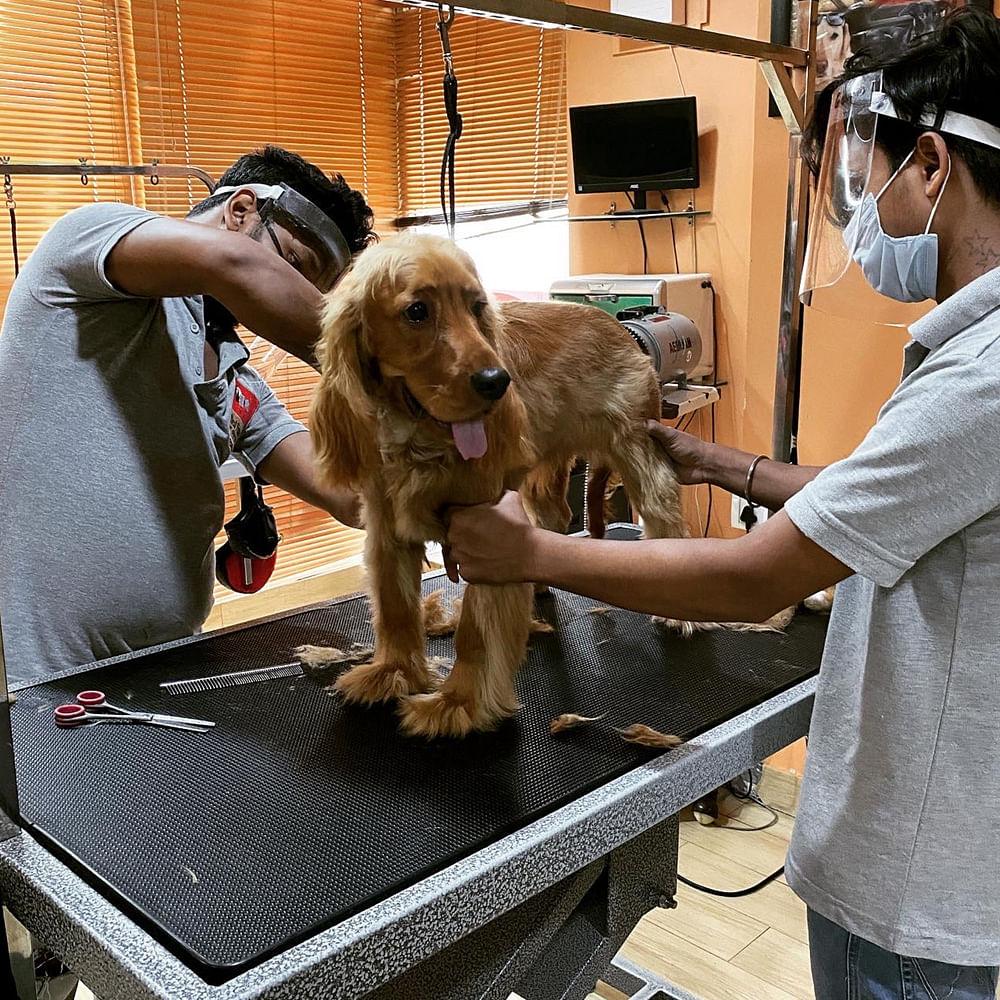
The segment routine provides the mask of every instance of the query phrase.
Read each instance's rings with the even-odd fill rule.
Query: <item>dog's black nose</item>
[[[476,392],[487,400],[498,400],[504,395],[511,381],[509,373],[504,368],[493,367],[481,369],[471,375],[471,382]]]

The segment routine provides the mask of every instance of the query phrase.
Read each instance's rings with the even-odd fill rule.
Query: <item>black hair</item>
[[[218,187],[251,184],[286,184],[320,208],[340,229],[353,253],[358,253],[377,238],[373,232],[374,216],[362,193],[351,188],[339,173],[327,177],[321,170],[297,154],[275,145],[267,145],[241,157],[219,178]],[[225,202],[229,194],[211,195],[193,208],[188,216],[197,216]]]
[[[862,50],[847,61],[844,73],[819,94],[803,136],[802,154],[814,176],[819,174],[833,93],[842,82],[879,69],[883,70],[883,89],[904,121],[880,114],[875,143],[884,151],[893,169],[898,168],[925,131],[938,131],[932,126],[912,125],[930,110],[939,115],[946,110],[961,113],[1000,127],[1000,20],[980,8],[962,7],[943,15],[934,34],[888,58],[877,58]],[[941,133],[951,153],[963,160],[979,193],[992,205],[1000,208],[1000,150],[949,133]]]

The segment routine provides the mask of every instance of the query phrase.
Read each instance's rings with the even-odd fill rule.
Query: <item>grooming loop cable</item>
[[[463,125],[462,118],[458,111],[458,82],[454,72],[454,67],[449,35],[449,30],[455,18],[454,6],[448,4],[449,10],[446,18],[443,3],[438,3],[439,19],[435,25],[440,34],[445,68],[443,83],[444,102],[449,124],[449,132],[442,161],[440,181],[440,193],[442,212],[450,236],[454,240],[456,218],[455,195],[455,150],[457,142],[461,136]]]

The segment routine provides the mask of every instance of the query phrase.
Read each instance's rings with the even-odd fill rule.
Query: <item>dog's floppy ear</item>
[[[374,467],[377,457],[375,407],[365,388],[367,376],[365,368],[369,362],[362,344],[362,308],[366,293],[356,271],[351,269],[328,296],[322,319],[322,332],[317,348],[321,378],[312,400],[310,411],[310,428],[321,475],[330,482],[359,487],[367,471]]]
[[[485,306],[477,318],[477,322],[482,333],[491,344],[497,345],[504,323],[504,319],[496,301],[491,294],[487,294]]]

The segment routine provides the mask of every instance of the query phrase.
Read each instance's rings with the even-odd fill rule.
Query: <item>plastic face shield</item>
[[[248,184],[217,188],[213,194],[229,194],[242,190],[249,190],[256,194],[260,219],[281,255],[286,258],[287,250],[283,248],[274,231],[275,226],[284,229],[296,243],[294,266],[316,287],[323,292],[329,291],[351,261],[351,251],[339,227],[321,210],[309,200],[284,183],[274,185]]]
[[[847,80],[833,93],[817,188],[812,211],[800,292],[805,302],[814,290],[832,286],[843,278],[852,262],[853,247],[845,239],[845,232],[868,190],[874,154],[878,114],[872,109],[873,95],[881,91],[882,74],[878,72]]]
[[[867,194],[871,191],[871,176],[879,117],[888,117],[903,120],[882,88],[882,72],[878,71],[843,82],[833,96],[816,193],[813,204],[800,293],[803,303],[840,317],[891,326],[908,325],[927,312],[928,303],[904,304],[878,294],[870,287],[853,258],[854,246],[845,236],[848,226]],[[1000,128],[956,112],[927,108],[914,126],[962,137],[1000,150]]]

